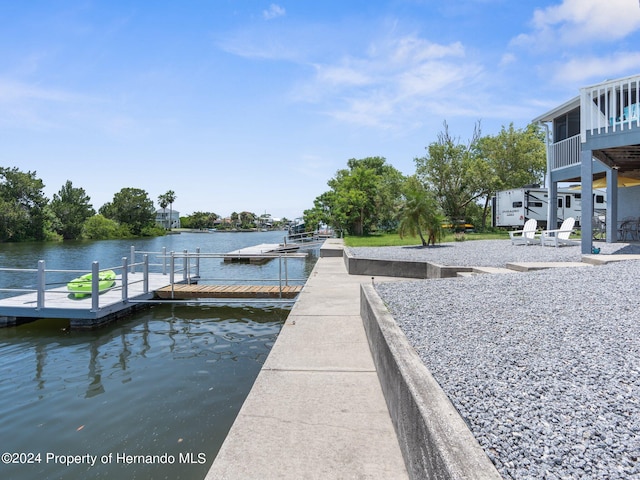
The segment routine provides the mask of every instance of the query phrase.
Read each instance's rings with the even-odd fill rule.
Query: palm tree
[[[173,202],[177,199],[175,192],[171,190],[168,190],[164,195],[165,200],[166,200],[169,205],[170,209],[169,230],[171,230],[172,222],[172,206]]]
[[[166,207],[167,207],[169,203],[167,199],[165,194],[163,194],[158,196],[158,201],[160,206],[163,210],[163,226],[166,230],[167,227],[166,222]]]
[[[423,248],[430,244],[435,245],[436,240],[439,241],[442,235],[442,222],[444,218],[440,212],[435,198],[431,192],[425,188],[415,176],[408,177],[403,187],[403,193],[405,200],[399,214],[399,234],[401,238],[407,236],[420,236]],[[428,238],[425,240],[425,232]]]

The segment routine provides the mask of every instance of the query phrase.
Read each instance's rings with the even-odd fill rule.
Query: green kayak
[[[79,277],[71,281],[67,285],[68,291],[76,295],[74,297],[83,297],[91,294],[92,288],[92,274],[90,273]],[[110,269],[105,271],[99,272],[99,277],[98,284],[100,293],[114,286],[116,278],[116,273]]]

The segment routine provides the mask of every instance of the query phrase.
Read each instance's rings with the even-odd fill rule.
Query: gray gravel
[[[625,261],[602,266],[578,268],[559,268],[535,272],[498,275],[481,275],[464,278],[376,283],[376,289],[413,346],[450,398],[504,478],[525,479],[534,478],[559,479],[572,478],[621,479],[640,478],[640,261]],[[390,248],[354,249],[358,255],[376,258],[409,258],[403,255],[428,255],[430,260],[440,264],[502,266],[508,261],[580,261],[579,247],[550,248],[518,246],[515,254],[509,242],[478,241],[454,244],[450,247],[423,249]],[[639,245],[602,244],[603,252],[640,253]]]
[[[348,248],[355,257],[397,260],[407,260],[424,261],[453,266],[486,266],[501,267],[510,262],[556,262],[581,261],[581,246],[570,246],[558,248],[550,247],[514,245],[508,240],[489,240],[485,241],[472,241],[445,243],[430,247],[409,246],[395,247],[366,247]],[[640,245],[623,243],[609,244],[602,242],[594,242],[594,246],[601,248],[601,254],[622,253],[640,254]]]

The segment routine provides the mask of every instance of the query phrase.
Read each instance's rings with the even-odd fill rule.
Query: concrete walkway
[[[323,256],[318,261],[288,318],[269,356],[207,476],[207,480],[234,479],[407,479],[408,475],[374,365],[360,314],[360,283],[371,282],[370,276],[348,276],[342,257]],[[376,277],[376,282],[386,279]]]

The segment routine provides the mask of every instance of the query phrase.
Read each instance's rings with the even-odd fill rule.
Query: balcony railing
[[[581,141],[586,142],[587,131],[592,134],[611,133],[627,130],[640,125],[640,75],[604,82],[580,89],[581,110]]]
[[[580,135],[576,135],[576,136],[560,141],[550,145],[551,169],[553,170],[579,164],[580,162]]]

